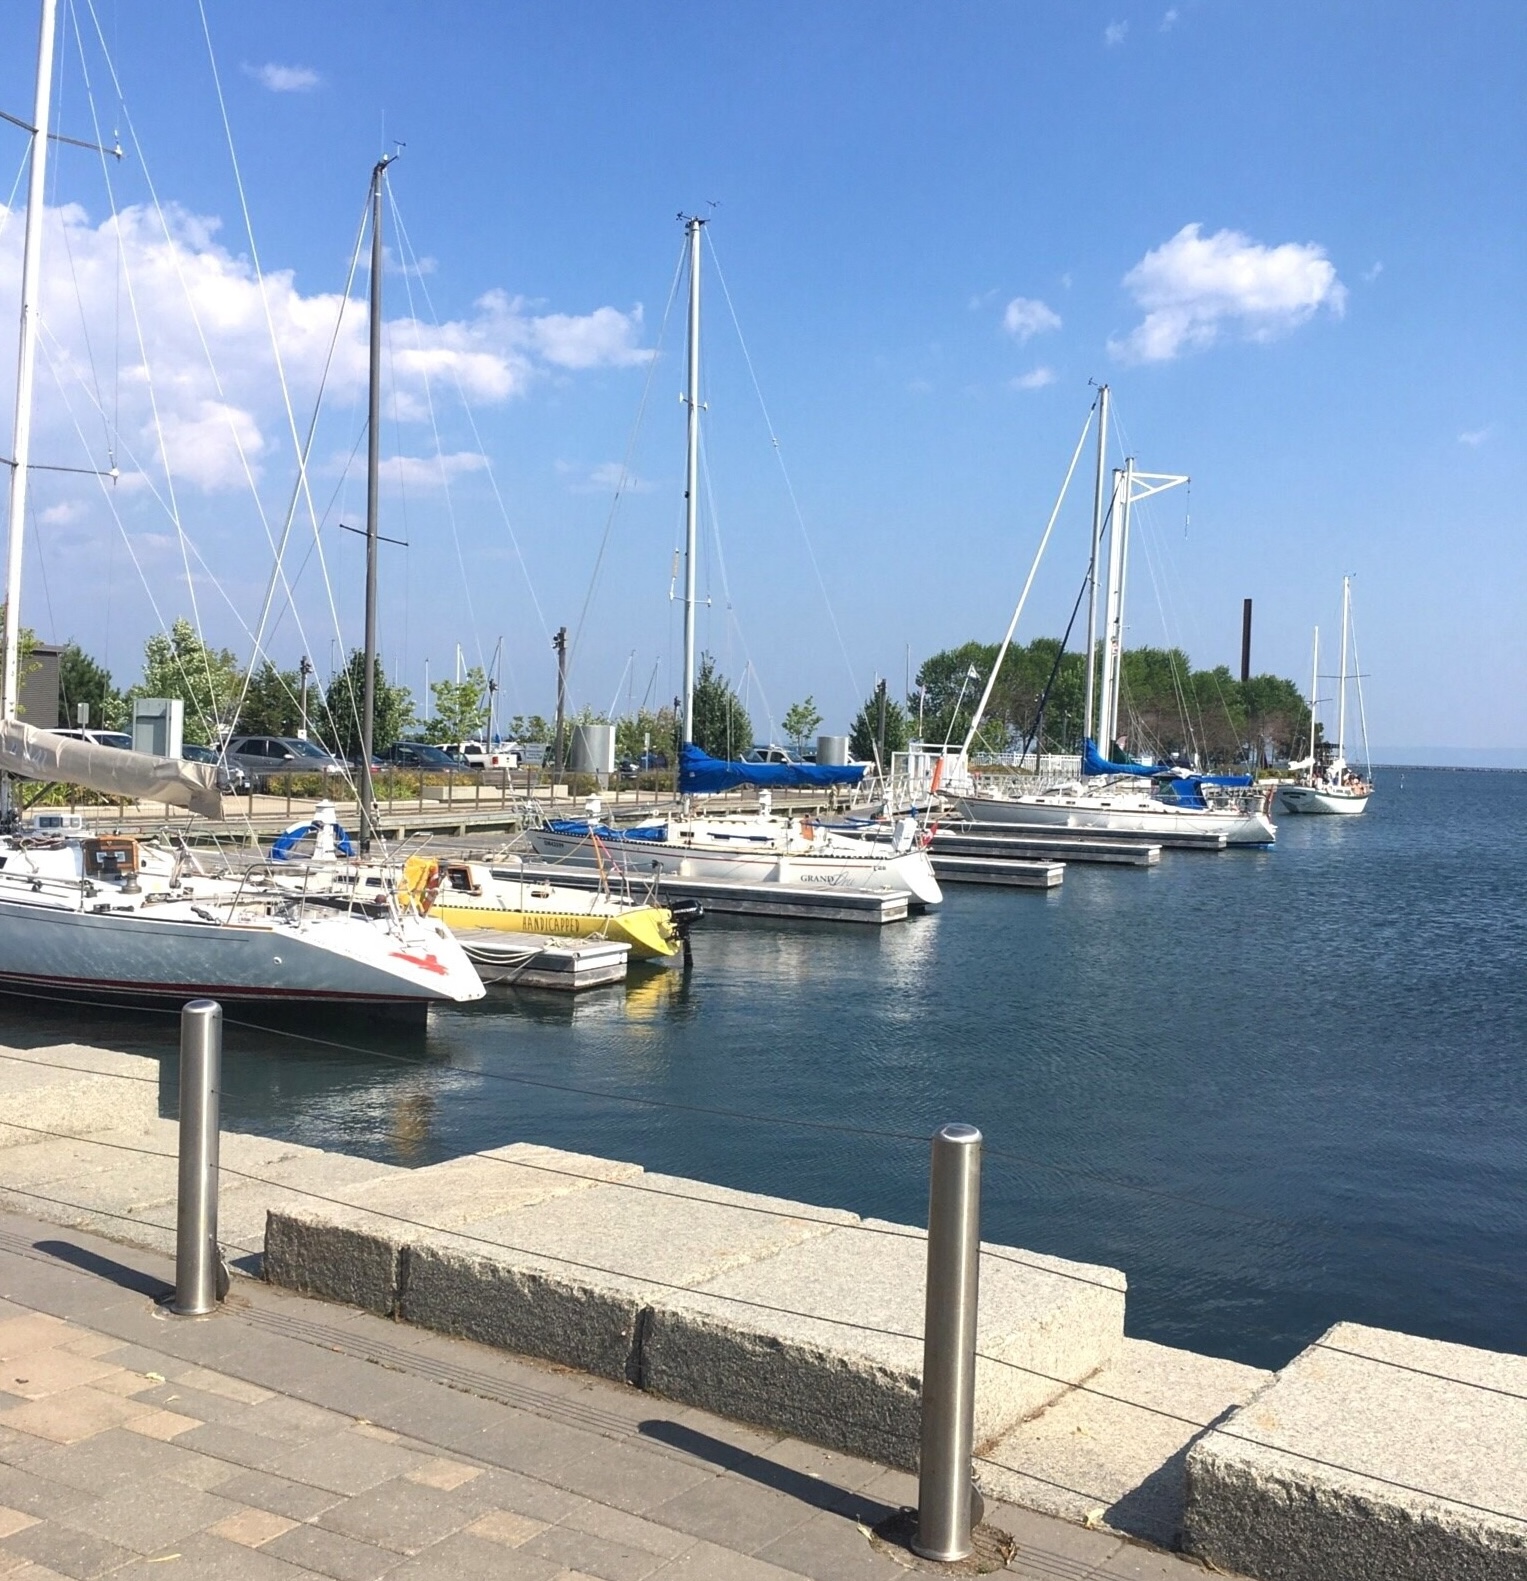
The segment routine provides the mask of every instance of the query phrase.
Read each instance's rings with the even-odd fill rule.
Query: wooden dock
[[[1162,859],[1160,843],[1102,838],[1041,838],[1036,835],[997,833],[1008,826],[986,825],[976,834],[971,827],[937,828],[931,849],[937,872],[939,861],[948,858],[1026,859],[1036,862],[1078,862],[1138,866],[1156,865]]]
[[[1064,879],[1065,863],[975,855],[943,854],[935,850],[931,855],[934,871],[941,882],[959,884],[977,884],[1002,887],[1052,889],[1060,886]]]
[[[948,830],[949,834],[981,839],[1020,839],[1081,848],[1096,844],[1128,847],[1155,846],[1165,848],[1219,851],[1226,849],[1227,841],[1224,831],[1190,832],[1106,830],[1040,823],[955,822],[939,827],[940,838]]]

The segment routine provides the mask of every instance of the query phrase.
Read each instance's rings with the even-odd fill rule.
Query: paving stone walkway
[[[239,1279],[224,1310],[209,1320],[174,1319],[157,1303],[173,1274],[164,1258],[9,1215],[0,1215],[0,1577],[13,1581],[124,1576],[217,1581],[377,1581],[643,1581],[766,1581],[906,1578],[910,1560],[871,1542],[870,1528],[917,1497],[907,1475],[657,1401],[650,1396]],[[1189,1562],[1034,1513],[998,1505],[987,1516],[1019,1544],[1008,1573],[1038,1581],[1188,1581],[1205,1573]]]

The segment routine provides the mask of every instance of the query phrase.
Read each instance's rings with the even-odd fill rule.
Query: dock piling
[[[171,1310],[179,1316],[204,1316],[214,1311],[220,1299],[221,1259],[217,1239],[222,1033],[222,1008],[217,1002],[200,998],[185,1005],[181,1015],[176,1280]]]
[[[922,1558],[947,1562],[965,1559],[973,1551],[972,1531],[983,1513],[972,1470],[975,1392],[975,1357],[979,1287],[981,1132],[973,1126],[955,1123],[942,1126],[932,1139],[917,1530],[910,1546]]]

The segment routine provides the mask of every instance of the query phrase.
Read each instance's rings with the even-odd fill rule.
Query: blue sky
[[[235,4],[206,0],[208,23],[299,427],[306,426],[375,155],[403,140],[391,185],[409,244],[390,231],[386,533],[409,541],[383,562],[383,654],[412,687],[503,640],[510,709],[550,709],[553,627],[579,628],[573,700],[600,708],[674,695],[679,615],[668,594],[682,511],[682,312],[664,321],[682,240],[678,210],[709,213],[705,321],[706,475],[700,637],[744,688],[759,730],[807,691],[841,729],[873,682],[948,644],[1001,635],[1098,381],[1107,380],[1138,465],[1194,477],[1143,512],[1131,582],[1129,640],[1181,643],[1198,663],[1237,662],[1242,597],[1256,600],[1255,665],[1306,680],[1311,626],[1334,656],[1341,575],[1352,573],[1371,734],[1378,754],[1527,752],[1522,472],[1523,8],[1265,3],[951,5]],[[116,445],[120,528],[98,485],[68,474],[38,477],[24,615],[48,636],[76,636],[128,679],[157,620],[196,606],[209,637],[247,654],[273,560],[232,435],[238,435],[272,532],[280,533],[294,456],[196,4],[80,3],[61,40],[57,126],[91,135],[76,25],[103,129],[119,128],[131,156],[113,173],[122,245],[97,160],[73,149],[55,157],[50,202],[79,205],[49,231],[48,342],[39,379],[37,460],[91,466]],[[296,594],[269,641],[283,664],[360,640],[361,544],[335,524],[360,521],[361,313],[349,310],[314,450],[313,495],[339,630],[301,511],[284,561]],[[1082,577],[1091,459],[1080,469],[1020,636],[1060,632]],[[0,107],[26,113],[35,23],[12,7]],[[19,223],[0,230],[0,300],[14,304]],[[22,135],[0,130],[0,199],[20,166]],[[175,471],[179,531],[166,501],[161,452]],[[148,182],[172,213],[166,243]]]

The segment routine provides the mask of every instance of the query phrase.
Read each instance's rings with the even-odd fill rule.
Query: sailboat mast
[[[695,667],[695,631],[699,436],[699,366],[701,233],[705,220],[693,216],[685,222],[689,246],[689,294],[686,482],[685,489],[686,519],[682,742],[686,745],[693,743]]]
[[[1097,575],[1104,519],[1104,492],[1106,473],[1106,454],[1109,400],[1109,387],[1105,384],[1099,388],[1099,425],[1091,551],[1088,573],[1089,598],[1086,649],[1086,672],[1083,735],[1084,740],[1094,740],[1098,585]]]
[[[1116,736],[1120,668],[1122,659],[1122,608],[1129,516],[1133,477],[1133,458],[1127,458],[1125,467],[1114,471],[1114,491],[1110,514],[1108,571],[1105,598],[1105,622],[1099,706],[1097,746],[1105,757],[1110,757]]]
[[[1347,654],[1349,638],[1350,603],[1350,578],[1344,576],[1338,712],[1338,736],[1337,749],[1340,756],[1345,758],[1345,726],[1346,708]]]
[[[20,603],[39,302],[39,286],[53,59],[56,27],[56,0],[42,0],[21,283],[17,386],[11,454],[4,634],[3,681],[0,685],[0,717],[10,721],[17,716],[20,679]]]
[[[383,235],[382,197],[384,173],[395,156],[382,156],[373,169],[371,184],[371,251],[369,305],[369,357],[365,612],[363,702],[361,726],[362,763],[358,783],[359,807],[359,833],[363,851],[369,847],[374,834],[374,790],[371,767],[374,740],[378,560],[380,406],[381,378]]]
[[[1318,625],[1314,630],[1312,661],[1312,679],[1310,697],[1310,744],[1309,755],[1313,766],[1316,741],[1316,711],[1318,695],[1319,633]]]

